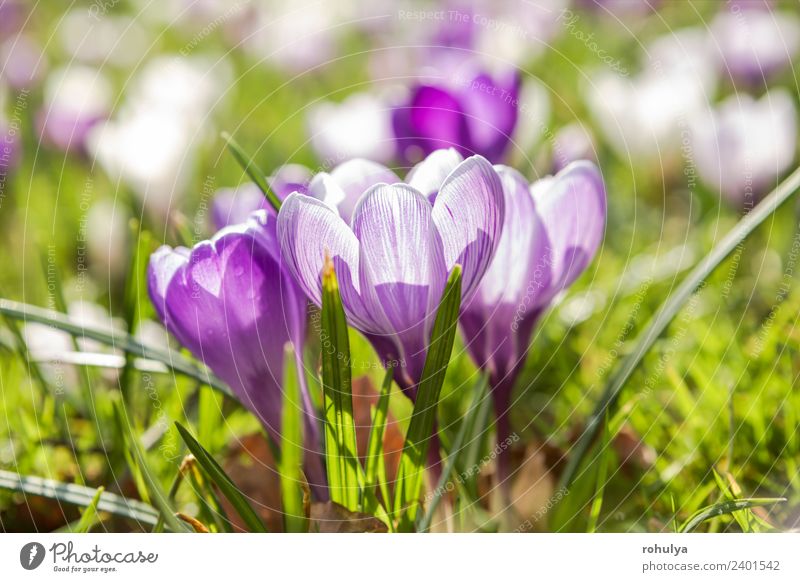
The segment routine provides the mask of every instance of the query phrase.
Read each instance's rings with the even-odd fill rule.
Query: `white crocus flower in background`
[[[352,158],[365,158],[380,162],[387,162],[392,159],[395,147],[391,124],[389,105],[375,95],[359,93],[350,96],[340,103],[324,102],[314,105],[308,113],[308,125],[312,146],[319,157],[327,163],[334,165]]]
[[[93,127],[108,116],[111,110],[112,94],[111,84],[99,70],[81,65],[72,65],[53,71],[46,80],[44,90],[44,104],[39,113],[38,122],[42,139],[50,145],[65,151],[83,149],[86,145],[86,139]]]
[[[692,121],[692,154],[700,177],[707,186],[722,193],[727,199],[737,205],[751,207],[758,198],[776,186],[781,176],[790,166],[795,158],[797,135],[797,111],[792,97],[784,89],[776,89],[757,100],[746,94],[730,96],[709,114],[696,116]]]

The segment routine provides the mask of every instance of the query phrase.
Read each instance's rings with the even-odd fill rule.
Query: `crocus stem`
[[[503,443],[510,442],[513,433],[510,420],[511,399],[513,386],[516,374],[507,374],[501,379],[493,375],[490,379],[490,385],[496,420],[496,446],[497,455],[495,459],[496,463],[496,479],[504,503],[510,502],[511,480],[511,467],[510,448]]]
[[[438,434],[438,421],[434,418],[434,424],[430,438],[427,456],[427,462],[430,473],[431,483],[436,484],[438,482],[442,472],[442,460],[440,450],[440,440]]]

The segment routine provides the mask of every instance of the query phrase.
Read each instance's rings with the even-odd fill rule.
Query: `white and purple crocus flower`
[[[403,183],[388,169],[370,185],[368,179],[347,195],[332,178],[311,183],[312,196],[293,193],[285,200],[278,217],[278,235],[286,264],[303,290],[315,304],[321,305],[321,274],[326,257],[333,259],[348,322],[365,334],[383,360],[395,366],[395,379],[406,394],[413,399],[423,368],[435,315],[449,274],[457,263],[463,267],[462,296],[466,302],[474,293],[493,257],[499,241],[504,217],[504,198],[500,178],[488,161],[477,155],[462,161],[460,155],[452,150],[433,154],[409,173],[408,183]],[[357,191],[358,195],[349,220],[338,209],[339,204],[349,208]],[[369,162],[350,161],[362,167]]]
[[[495,256],[474,297],[462,306],[461,325],[466,345],[477,365],[488,372],[497,421],[497,441],[501,442],[511,436],[510,413],[513,386],[523,366],[536,323],[556,296],[574,282],[590,263],[601,243],[605,227],[606,207],[605,189],[598,169],[592,162],[580,161],[569,164],[555,176],[543,178],[531,184],[516,170],[503,166],[495,167],[502,180],[506,211],[502,234]],[[510,487],[507,450],[498,457],[498,479],[504,489]]]

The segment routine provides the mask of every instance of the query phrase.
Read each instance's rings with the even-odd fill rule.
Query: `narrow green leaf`
[[[208,371],[202,369],[192,361],[184,357],[176,351],[164,350],[144,345],[132,336],[120,331],[106,331],[90,326],[84,325],[63,314],[31,305],[0,298],[0,314],[14,319],[45,324],[73,335],[87,338],[143,358],[154,360],[162,363],[172,370],[205,383],[235,400],[237,399],[225,384]]]
[[[249,156],[232,136],[226,132],[222,132],[221,136],[226,142],[227,146],[237,161],[262,192],[267,200],[276,211],[279,211],[281,207],[281,201],[270,188],[266,180],[266,175],[257,165],[253,159]]]
[[[427,453],[436,415],[441,390],[449,362],[455,338],[461,299],[462,271],[460,265],[456,265],[447,281],[437,313],[412,415],[399,465],[394,504],[395,514],[400,516],[399,531],[410,531],[415,523],[424,474]]]
[[[615,406],[621,392],[631,375],[686,302],[728,255],[777,209],[791,197],[800,187],[800,168],[798,168],[746,215],[736,225],[692,270],[678,287],[661,306],[639,338],[633,350],[624,358],[616,372],[611,376],[583,432],[577,441],[560,480],[560,487],[569,488],[602,426],[606,411]]]
[[[323,271],[322,284],[321,332],[322,352],[322,375],[325,406],[327,461],[332,500],[352,511],[358,511],[360,492],[363,485],[363,471],[358,460],[352,399],[351,360],[347,324],[332,260],[328,258]]]
[[[383,443],[388,413],[389,397],[391,392],[394,370],[391,366],[386,370],[377,405],[372,416],[372,424],[368,440],[365,474],[364,492],[370,491],[374,493],[378,481],[380,464],[383,463]],[[375,509],[367,498],[366,493],[362,502],[365,512],[370,513]],[[388,503],[389,499],[384,499],[384,503]]]
[[[85,509],[79,521],[75,527],[71,529],[71,533],[86,533],[97,523],[98,511],[97,507],[100,501],[101,496],[105,489],[101,486],[97,490],[90,504]]]
[[[154,246],[151,234],[147,231],[141,229],[141,223],[135,219],[131,219],[129,223],[129,236],[136,242],[130,262],[125,281],[123,304],[123,313],[126,329],[132,333],[136,332],[141,318],[140,297],[146,296],[146,278],[148,260]],[[120,377],[119,385],[126,403],[133,404],[135,400],[130,389],[135,362],[134,356],[129,352],[125,352],[125,362]]]
[[[281,421],[281,438],[280,479],[285,531],[291,533],[304,533],[308,531],[308,520],[305,514],[303,484],[305,480],[302,472],[303,452],[303,407],[298,376],[296,352],[288,342],[284,352],[284,394]]]
[[[97,491],[91,488],[70,483],[66,483],[34,476],[29,476],[7,471],[0,470],[0,489],[10,490],[28,495],[34,495],[43,497],[72,505],[87,507],[93,504]],[[157,510],[153,507],[140,501],[126,498],[115,494],[103,491],[100,495],[96,506],[97,510],[105,512],[151,526],[156,524],[159,515]]]
[[[447,487],[447,484],[460,456],[463,452],[462,446],[467,436],[474,429],[477,419],[480,415],[483,405],[487,402],[491,403],[491,399],[485,390],[488,383],[487,375],[482,375],[480,379],[475,385],[474,394],[465,417],[453,442],[441,475],[427,505],[425,513],[419,524],[419,532],[425,532],[429,530],[435,512]]]
[[[250,505],[245,497],[222,468],[206,450],[203,446],[194,439],[187,429],[179,423],[175,422],[177,430],[196,460],[210,480],[216,485],[231,504],[252,532],[262,533],[267,531],[265,525]]]
[[[141,446],[125,413],[122,402],[116,399],[112,402],[115,421],[125,436],[126,450],[130,451],[155,505],[158,509],[167,527],[176,532],[187,531],[187,527],[175,516],[175,511],[172,507],[169,499],[158,481],[151,472]]]
[[[606,420],[600,457],[599,461],[594,495],[590,509],[589,519],[587,527],[587,533],[595,533],[602,508],[611,451],[610,443],[611,433],[611,428]]]
[[[688,533],[694,530],[703,522],[716,517],[747,509],[754,507],[772,505],[787,501],[787,498],[745,498],[732,501],[726,501],[702,508],[693,514],[679,529],[679,533]]]

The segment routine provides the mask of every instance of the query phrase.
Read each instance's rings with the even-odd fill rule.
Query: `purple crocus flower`
[[[408,162],[414,162],[438,149],[454,147],[462,155],[480,154],[492,162],[501,161],[511,142],[511,135],[517,123],[521,78],[517,71],[511,71],[503,75],[492,76],[485,72],[457,77],[450,83],[424,83],[413,87],[405,103],[395,108],[392,121],[399,155]]]
[[[498,443],[511,436],[509,417],[512,387],[524,363],[535,324],[556,295],[573,283],[591,261],[602,240],[606,213],[606,195],[599,169],[591,161],[572,162],[554,177],[543,178],[529,185],[523,176],[513,169],[502,166],[495,167],[502,180],[506,211],[502,234],[496,255],[474,297],[462,308],[461,325],[467,346],[477,365],[488,372],[497,420]],[[502,454],[498,460],[498,475],[505,488],[510,487],[507,457]]]
[[[800,19],[793,13],[774,10],[764,3],[751,2],[735,4],[720,12],[713,20],[710,29],[720,53],[720,67],[724,74],[729,74],[734,80],[752,85],[762,85],[775,75],[787,69],[800,49]]]
[[[214,227],[220,229],[230,225],[245,223],[251,213],[257,210],[266,210],[270,212],[275,212],[257,185],[249,182],[234,188],[221,188],[215,193],[212,203],[211,216]],[[268,185],[280,200],[284,199],[293,191],[306,192],[311,176],[310,171],[304,166],[297,164],[287,164],[277,169],[272,176],[267,178]]]
[[[302,367],[302,351],[306,321],[306,297],[282,265],[275,231],[276,217],[262,210],[252,214],[247,223],[224,228],[210,240],[199,243],[192,249],[163,246],[151,256],[148,274],[148,285],[150,296],[161,321],[178,340],[227,384],[242,403],[258,416],[270,436],[277,441],[280,436],[284,350],[285,343],[292,342],[297,354],[297,366]],[[319,433],[312,406],[300,373],[306,419],[307,476],[320,494],[325,482],[319,451]]]
[[[384,362],[396,362],[395,379],[408,396],[414,398],[423,367],[432,326],[448,274],[457,263],[463,266],[462,294],[465,301],[473,294],[490,262],[500,237],[504,213],[503,193],[499,177],[487,160],[474,156],[457,165],[444,179],[433,203],[415,186],[403,183],[379,183],[368,188],[358,200],[349,225],[329,204],[309,196],[294,193],[285,200],[278,217],[278,234],[284,259],[301,287],[314,303],[321,305],[321,272],[327,255],[333,260],[348,321],[367,336]],[[433,173],[430,168],[416,172]]]

